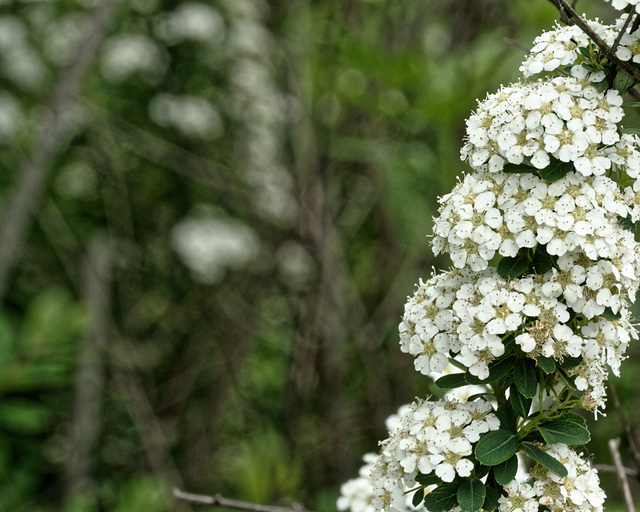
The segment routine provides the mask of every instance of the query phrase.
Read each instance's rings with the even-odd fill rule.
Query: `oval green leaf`
[[[537,174],[544,180],[550,182],[554,182],[559,180],[565,177],[568,172],[572,171],[574,167],[572,162],[564,162],[553,157],[551,157],[551,161],[549,165],[543,169],[538,169]]]
[[[559,476],[563,478],[568,475],[568,471],[562,463],[535,445],[525,442],[520,444],[523,451],[536,462],[540,464]]]
[[[497,508],[499,504],[500,492],[495,489],[496,488],[490,487],[486,487],[486,492],[485,501],[483,505],[483,510],[492,511]]]
[[[573,413],[568,413],[554,420],[540,422],[537,427],[547,444],[563,443],[569,445],[581,445],[590,442],[590,435],[585,419]]]
[[[514,385],[510,386],[510,402],[513,409],[518,416],[525,418],[528,416],[532,400],[523,396],[518,390],[514,383]]]
[[[537,364],[546,374],[550,374],[554,372],[556,368],[556,362],[551,358],[539,356],[537,360]]]
[[[425,495],[424,490],[424,488],[419,488],[414,494],[412,498],[412,505],[417,508],[419,507],[423,500]]]
[[[457,500],[460,507],[464,512],[475,512],[481,508],[485,500],[486,492],[486,486],[478,479],[469,479],[463,481],[457,491]]]
[[[448,511],[457,505],[457,492],[459,485],[458,483],[443,483],[425,496],[424,501],[425,508],[430,512],[441,512]]]
[[[435,381],[436,386],[442,389],[451,389],[460,387],[468,385],[464,373],[456,373],[443,376]]]
[[[507,485],[510,482],[514,479],[517,472],[518,466],[518,459],[516,455],[513,455],[510,459],[494,467],[494,476],[497,483],[503,486]]]
[[[535,367],[535,362],[528,358],[517,360],[514,366],[514,383],[518,391],[526,398],[533,398],[536,394],[538,382],[538,376]]]
[[[518,441],[515,434],[506,430],[501,429],[487,433],[481,437],[476,446],[475,451],[476,457],[481,464],[488,466],[495,466],[511,458],[516,452],[518,448]]]
[[[525,274],[529,267],[529,261],[525,255],[518,255],[514,257],[503,257],[499,262],[497,268],[498,275],[504,279],[515,279]]]

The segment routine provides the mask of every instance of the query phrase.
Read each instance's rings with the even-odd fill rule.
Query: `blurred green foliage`
[[[415,281],[449,262],[431,255],[427,238],[439,196],[448,192],[465,168],[458,158],[466,119],[478,98],[517,78],[523,51],[503,40],[508,37],[527,46],[557,15],[545,0],[273,0],[214,0],[210,1],[134,0],[118,4],[75,104],[68,104],[77,119],[71,132],[60,139],[57,154],[43,165],[45,193],[35,195],[26,241],[12,267],[0,314],[0,511],[161,511],[190,509],[171,497],[171,487],[271,504],[303,503],[310,509],[333,511],[340,482],[356,474],[361,456],[385,436],[384,419],[400,405],[431,389],[397,348],[397,322]],[[0,3],[0,188],[5,226],[12,219],[9,203],[28,161],[40,152],[35,135],[52,91],[65,77],[88,13],[101,0],[9,1]],[[91,242],[106,232],[109,269],[100,279],[109,296],[106,305],[92,305],[85,289]],[[616,384],[632,425],[637,425],[637,380],[633,377],[634,357]],[[614,412],[594,425],[593,451],[599,461],[607,462],[606,440],[622,431]],[[78,400],[84,385],[94,390],[92,423],[78,434],[90,448],[79,453],[72,432],[79,423]],[[98,337],[91,366],[101,385],[78,378],[86,340]],[[75,456],[86,465],[80,493],[68,476]],[[590,15],[612,16],[605,4],[584,0],[579,5]],[[613,496],[617,483],[605,479]]]

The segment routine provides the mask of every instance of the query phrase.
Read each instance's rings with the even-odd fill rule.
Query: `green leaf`
[[[578,49],[580,53],[588,59],[590,60],[591,58],[590,49],[586,47],[579,47]]]
[[[5,430],[22,435],[30,435],[39,434],[47,430],[50,426],[54,411],[45,405],[34,401],[21,398],[4,398],[0,403],[0,429]]]
[[[531,265],[534,272],[539,275],[543,274],[553,267],[557,260],[557,257],[548,254],[544,246],[538,245],[536,249]]]
[[[471,395],[467,398],[467,402],[472,402],[484,396],[489,395],[491,394],[489,393],[478,393],[476,394]]]
[[[609,88],[609,85],[607,80],[601,80],[603,81],[591,83],[593,84],[592,85],[598,92],[603,93]],[[594,68],[594,71],[597,72],[598,70]]]
[[[498,430],[489,432],[481,437],[476,446],[475,451],[476,457],[481,464],[488,466],[495,466],[509,459],[516,453],[518,446],[518,442],[515,434],[507,430],[500,429]]]
[[[558,366],[560,367],[558,368],[565,369],[572,368],[578,365],[582,362],[582,356],[575,357],[565,356],[562,361]]]
[[[439,512],[448,511],[457,505],[457,492],[459,484],[457,483],[443,483],[425,496],[424,501],[425,508],[430,512]]]
[[[619,216],[618,219],[618,224],[624,228],[625,229],[633,233],[635,233],[637,229],[637,226],[635,222],[629,217],[623,217]]]
[[[559,180],[565,177],[568,172],[572,171],[574,167],[572,162],[564,162],[553,157],[550,157],[551,161],[549,165],[543,169],[539,169],[537,173],[544,180],[550,182],[554,182]]]
[[[613,88],[617,90],[620,94],[622,96],[637,83],[636,79],[631,75],[625,71],[621,69],[619,69],[614,78],[613,83]]]
[[[537,365],[547,374],[553,373],[556,369],[556,364],[554,359],[546,357],[539,356],[537,360]]]
[[[527,455],[535,461],[559,476],[563,478],[568,475],[568,471],[562,463],[535,445],[524,441],[520,446]]]
[[[492,487],[486,487],[486,494],[485,501],[483,505],[483,510],[490,512],[497,508],[499,504],[500,493]]]
[[[535,367],[535,362],[528,358],[517,360],[514,366],[514,383],[519,392],[526,398],[533,398],[536,394],[538,382],[538,376]]]
[[[503,486],[506,485],[514,479],[518,468],[518,459],[516,455],[513,455],[510,459],[494,467],[494,475],[496,482]]]
[[[474,385],[479,385],[484,383],[485,381],[472,374],[468,371],[463,375],[467,384]]]
[[[631,107],[635,108],[636,107],[640,107],[640,102],[629,102],[623,104],[622,107]]]
[[[515,334],[511,333],[505,337],[503,341],[503,343],[505,348],[505,352],[503,356],[509,355],[514,349],[516,344],[515,343]]]
[[[499,406],[495,413],[500,421],[500,428],[515,433],[516,431],[516,427],[517,417],[514,411],[510,405],[505,403]]]
[[[575,414],[568,413],[556,419],[540,422],[537,427],[547,444],[563,443],[569,445],[581,445],[590,442],[590,433],[583,418]]]
[[[503,357],[494,361],[488,365],[489,373],[489,377],[483,382],[487,384],[501,380],[506,377],[513,368],[514,362],[514,357]]]
[[[569,377],[564,370],[561,369],[560,368],[558,372],[568,388],[572,390],[578,390],[573,378]]]
[[[427,486],[436,484],[440,484],[442,482],[440,478],[434,473],[432,473],[425,475],[419,472],[415,478],[415,481],[422,485]]]
[[[536,443],[545,443],[544,439],[540,433],[540,432],[536,430],[533,430],[527,434],[521,441],[523,442]]]
[[[532,400],[523,396],[517,389],[515,385],[510,386],[510,402],[513,409],[520,417],[526,418],[528,415]]]
[[[601,317],[606,319],[617,320],[621,318],[621,314],[620,312],[616,313],[614,313],[610,307],[607,307],[603,313],[599,315]]]
[[[465,373],[457,373],[455,374],[451,374],[441,377],[435,381],[436,386],[442,389],[451,389],[460,387],[468,384],[465,378]]]
[[[485,500],[486,490],[484,483],[477,479],[468,479],[463,481],[457,491],[457,500],[460,507],[464,512],[475,512],[481,508]]]
[[[529,267],[529,263],[528,258],[524,255],[519,254],[514,257],[503,257],[498,264],[497,269],[498,274],[504,279],[514,279],[526,273]]]
[[[424,488],[419,488],[414,494],[412,498],[412,503],[415,508],[419,507],[423,500],[425,495],[424,490]]]

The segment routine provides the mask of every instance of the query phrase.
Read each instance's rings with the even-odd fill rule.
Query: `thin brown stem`
[[[615,53],[616,50],[625,32],[626,32],[629,25],[633,16],[629,15],[626,20],[615,41],[611,49],[611,51]]]
[[[620,453],[619,454],[620,439],[616,438],[617,439],[609,439],[608,446],[610,451],[617,471],[619,481],[621,485],[626,506],[628,512],[635,512],[635,508],[632,497],[624,466],[622,464]]]
[[[26,238],[30,219],[39,204],[53,160],[62,148],[65,138],[75,125],[71,113],[76,103],[76,98],[90,65],[94,59],[117,0],[102,0],[88,17],[85,32],[76,47],[76,52],[60,79],[45,109],[42,117],[36,125],[39,129],[34,139],[33,150],[30,157],[16,174],[16,184],[6,199],[0,222],[0,300],[2,300],[9,285],[10,274]]]
[[[603,472],[617,472],[620,470],[614,465],[598,464],[593,465],[593,469]],[[636,470],[630,468],[624,467],[623,470],[626,475],[635,478],[637,478],[639,474]]]
[[[629,453],[630,453],[636,468],[640,475],[640,454],[635,444],[634,437],[621,405],[621,404],[614,385],[609,380],[608,387],[611,399],[623,429],[629,448]],[[635,476],[639,479],[639,474]]]
[[[303,506],[299,505],[291,507],[270,506],[246,502],[225,498],[219,495],[210,496],[185,492],[177,488],[173,488],[173,494],[177,499],[198,505],[220,506],[220,507],[251,512],[308,512]]]

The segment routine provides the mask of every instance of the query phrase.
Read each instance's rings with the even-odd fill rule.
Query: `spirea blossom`
[[[635,280],[638,273],[638,247],[631,233],[620,225],[619,219],[630,215],[629,203],[614,181],[604,176],[583,176],[575,172],[570,172],[560,180],[550,183],[530,173],[522,174],[491,173],[484,167],[477,172],[466,175],[453,191],[440,199],[439,217],[434,218],[434,235],[432,246],[435,254],[448,252],[456,268],[468,267],[475,271],[484,270],[495,255],[515,257],[519,249],[544,245],[549,255],[562,256],[577,249],[593,260],[600,258],[616,259],[620,264],[619,273],[624,266],[627,279]]]
[[[430,401],[416,400],[402,416],[396,429],[390,432],[390,437],[381,443],[382,449],[378,457],[372,464],[370,475],[373,487],[373,503],[376,510],[402,509],[405,505],[404,491],[415,484],[414,478],[418,471],[424,475],[435,473],[443,482],[452,482],[457,476],[464,477],[470,476],[474,466],[472,459],[473,447],[484,433],[498,429],[500,425],[498,418],[493,414],[491,405],[481,400],[469,403],[463,403],[452,401]]]
[[[559,25],[538,37],[520,69],[526,77],[547,73],[546,78],[507,85],[487,97],[467,120],[466,140],[460,155],[472,168],[440,201],[431,243],[434,254],[448,254],[454,267],[419,282],[416,291],[406,302],[399,332],[401,350],[413,356],[415,369],[430,378],[446,393],[443,401],[416,401],[393,417],[379,455],[367,465],[368,488],[362,478],[344,484],[340,505],[358,512],[406,511],[412,508],[406,497],[414,493],[415,503],[446,511],[497,509],[501,512],[537,512],[541,510],[576,512],[602,512],[605,497],[596,472],[587,460],[564,444],[553,443],[557,431],[568,444],[581,444],[590,438],[583,419],[569,412],[578,407],[598,414],[605,407],[607,374],[618,375],[629,344],[639,337],[629,313],[640,283],[640,246],[634,234],[634,223],[640,221],[640,138],[621,129],[623,95],[636,80],[615,67],[579,27]],[[617,59],[640,63],[640,30],[623,15],[611,26],[593,20],[586,23],[610,46],[616,45]],[[516,473],[515,460],[527,456],[541,462]],[[640,14],[640,0],[611,0],[615,8],[635,6]],[[531,433],[552,444],[529,443]],[[486,479],[483,475],[500,464],[500,473]],[[484,502],[477,501],[483,489],[487,491]]]
[[[575,167],[583,175],[603,175],[607,169],[607,163],[599,159],[605,155],[603,148],[616,143],[619,139],[616,124],[623,118],[622,99],[615,89],[601,93],[588,81],[582,81],[575,77],[557,77],[544,81],[512,84],[487,97],[467,121],[467,142],[462,148],[461,157],[475,169],[479,169],[486,164],[489,171],[494,172],[503,170],[505,164],[529,164],[536,169],[542,169],[550,165],[552,158],[565,162],[579,162]]]
[[[589,462],[564,444],[556,444],[549,446],[539,446],[546,452],[561,462],[568,471],[568,476],[560,477],[539,464],[530,470],[535,479],[533,482],[519,483],[515,480],[505,486],[506,496],[501,496],[499,500],[499,512],[514,512],[519,510],[527,512],[536,512],[539,506],[544,506],[551,510],[562,510],[568,512],[599,512],[603,510],[603,504],[606,497],[604,492],[601,488],[597,471],[592,468]]]

